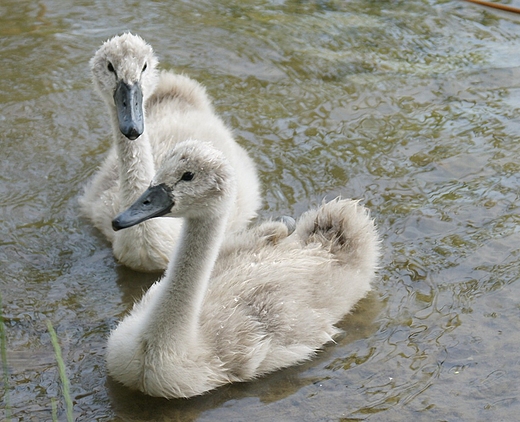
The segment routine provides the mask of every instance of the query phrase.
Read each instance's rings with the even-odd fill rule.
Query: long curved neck
[[[117,117],[116,109],[113,105],[110,109],[111,120],[119,163],[119,172],[121,203],[121,210],[129,207],[149,185],[155,173],[155,168],[151,145],[148,138],[145,121],[144,131],[140,137],[135,140],[129,140],[120,132]]]
[[[174,339],[178,353],[196,346],[198,338],[199,315],[212,271],[224,238],[227,216],[219,216],[215,218],[184,219],[183,231],[176,251],[161,282],[165,284],[161,290],[161,295],[155,303],[147,333],[150,339],[159,342],[163,339],[169,340]]]

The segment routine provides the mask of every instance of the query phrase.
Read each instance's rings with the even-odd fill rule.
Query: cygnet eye
[[[145,63],[142,69],[142,73],[143,72],[147,69],[147,63]]]
[[[109,71],[113,73],[115,73],[115,70],[111,62],[108,62],[107,68],[108,70]]]
[[[194,175],[193,173],[188,171],[188,172],[183,173],[182,177],[181,175],[181,180],[186,181],[191,181],[193,179]]]

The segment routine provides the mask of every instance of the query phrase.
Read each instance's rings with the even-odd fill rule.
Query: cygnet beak
[[[143,97],[141,87],[137,84],[129,85],[123,81],[119,81],[114,94],[114,100],[116,107],[119,126],[121,133],[131,140],[137,139],[144,131],[143,106]]]
[[[171,190],[164,184],[159,184],[148,188],[129,208],[118,215],[112,220],[112,226],[115,231],[126,228],[131,227],[149,219],[162,216],[169,213],[174,204],[174,200],[171,194]]]

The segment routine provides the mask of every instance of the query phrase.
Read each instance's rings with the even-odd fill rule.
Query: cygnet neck
[[[121,200],[121,208],[124,209],[130,206],[149,185],[155,173],[155,168],[151,145],[149,141],[146,126],[146,120],[144,116],[144,131],[137,139],[131,140],[124,136],[119,129],[117,114],[115,106],[111,106],[111,118],[119,164],[119,173]]]
[[[198,338],[199,315],[212,271],[224,238],[227,215],[202,218],[187,218],[183,220],[183,227],[180,241],[161,282],[165,284],[162,289],[162,294],[154,305],[154,309],[147,332],[149,338],[159,342],[164,338],[175,336],[177,348],[189,350]]]

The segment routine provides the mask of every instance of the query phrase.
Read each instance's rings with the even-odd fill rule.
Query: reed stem
[[[67,421],[72,422],[74,421],[73,412],[73,405],[72,400],[70,396],[70,385],[66,373],[65,365],[62,357],[61,350],[58,340],[57,335],[53,327],[51,322],[47,319],[47,326],[51,337],[51,341],[53,345],[58,366],[60,376],[62,384],[62,391],[64,398],[66,407]]]
[[[2,296],[0,292],[0,349],[2,364],[3,372],[4,394],[4,400],[6,416],[6,421],[11,421],[12,416],[10,402],[9,379],[8,371],[7,358],[7,341],[6,332],[3,315]]]

